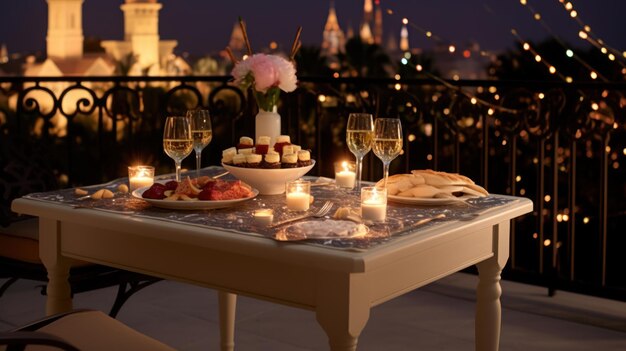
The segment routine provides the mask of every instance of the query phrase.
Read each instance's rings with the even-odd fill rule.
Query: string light
[[[438,82],[447,88],[456,92],[470,99],[470,103],[489,107],[487,112],[490,116],[496,112],[494,111],[501,111],[513,114],[521,114],[520,110],[513,109],[497,105],[483,99],[478,98],[475,95],[460,87],[452,84],[442,78],[428,72],[423,72],[423,66],[418,63],[415,67],[416,71],[420,72],[430,78]],[[420,27],[405,17],[402,18],[402,22],[409,27],[422,33],[428,38],[436,41],[437,42],[444,42],[448,43],[448,51],[452,53],[456,52],[456,46],[451,41],[447,41],[436,35],[431,31]],[[395,12],[391,9],[387,9],[387,14],[393,16]],[[461,78],[455,74],[452,79],[456,81]],[[497,102],[499,99],[499,95],[497,93],[493,97]],[[443,112],[446,115],[450,113],[449,109],[444,109]],[[397,83],[395,87],[398,91],[402,87]],[[481,55],[486,56],[489,54],[481,52]],[[495,86],[493,93],[496,92]],[[526,0],[522,0],[521,1],[526,2]]]
[[[566,81],[566,77],[557,71],[556,67],[548,62],[527,42],[522,39],[516,29],[512,29],[511,32],[514,37],[521,43],[524,50],[530,52],[533,56],[535,61],[539,63],[543,63],[543,64],[548,70],[550,74],[556,74],[561,79]]]
[[[579,33],[579,37],[599,49],[600,49],[603,54],[607,55],[610,61],[615,61],[615,54],[619,55],[619,51],[606,45],[601,38],[599,38],[592,32],[591,27],[583,22],[580,18],[578,11],[575,10],[573,4],[569,2],[563,4],[563,1],[559,0],[563,5],[565,11],[569,13],[570,17],[574,19],[578,24],[582,30]],[[622,67],[626,67],[626,65],[622,62],[618,61]],[[585,35],[582,34],[584,30]],[[609,56],[609,52],[611,55],[613,56]]]
[[[537,16],[539,13],[531,6],[527,4],[522,4],[542,26],[561,46],[567,50],[567,56],[573,58],[582,65],[590,72],[597,71],[581,58],[568,48],[564,42],[555,34],[545,21],[541,19],[541,15]],[[590,36],[588,32],[584,30],[580,30],[578,34],[581,38],[591,42]],[[573,11],[573,5],[570,1],[564,4],[565,8],[569,8],[568,12],[569,12],[571,17],[571,11]],[[608,82],[608,79],[598,74],[598,76],[602,81]],[[581,28],[590,30],[591,28],[581,23]],[[577,12],[575,12],[573,18],[577,17]]]

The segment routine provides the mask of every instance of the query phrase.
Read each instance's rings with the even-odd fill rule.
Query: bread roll
[[[453,173],[440,172],[431,170],[414,170],[409,174],[397,174],[388,177],[387,188],[388,194],[403,197],[436,198],[447,198],[467,196],[487,196],[488,192],[480,186],[475,184],[470,178],[459,174]],[[383,180],[377,182],[377,186],[382,186]]]
[[[437,194],[442,192],[441,190],[433,186],[425,184],[421,184],[412,188],[399,193],[397,196],[405,197],[426,198],[433,198]]]
[[[474,184],[468,184],[463,187],[463,192],[466,194],[476,196],[488,196],[489,194],[484,188],[478,185]]]
[[[425,180],[421,175],[405,174],[396,174],[388,177],[387,184],[387,190],[389,195],[396,195],[411,188],[421,184],[425,184]],[[379,180],[375,186],[382,187],[384,180]]]

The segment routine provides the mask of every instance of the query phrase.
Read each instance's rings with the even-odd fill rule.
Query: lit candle
[[[355,170],[355,166],[354,162],[348,162],[344,161],[340,163],[339,162],[335,163],[335,181],[337,186],[343,188],[347,188],[352,189],[355,185],[356,174],[354,170]]]
[[[266,226],[270,225],[273,221],[273,210],[271,209],[257,209],[259,210],[255,210],[253,215],[256,224],[262,226]]]
[[[361,191],[361,216],[363,220],[379,221],[380,222],[385,221],[387,209],[387,189],[378,189],[375,187],[363,187]]]
[[[129,177],[129,188],[131,192],[139,188],[144,187],[151,186],[154,182],[154,167],[150,166],[132,166],[128,167]]]
[[[302,180],[298,180],[286,183],[286,200],[287,208],[292,211],[305,211],[309,209],[310,199],[310,182]]]

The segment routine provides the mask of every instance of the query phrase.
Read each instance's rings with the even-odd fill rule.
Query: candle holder
[[[286,183],[286,201],[288,210],[293,211],[306,211],[309,209],[310,201],[310,181],[299,179],[300,180],[291,181]]]
[[[344,162],[334,162],[335,176],[335,180],[336,186],[340,188],[353,189],[355,185],[356,181],[356,166],[355,162],[342,161]]]
[[[273,221],[273,217],[274,217],[272,209],[256,209],[253,214],[254,220],[256,224],[262,226],[266,226],[270,225]]]
[[[387,188],[367,187],[363,187],[361,190],[361,216],[363,220],[370,220],[376,222],[384,222],[386,218],[387,206]]]
[[[154,182],[154,175],[155,169],[151,166],[132,166],[128,167],[129,186],[130,192],[142,187],[151,186]]]

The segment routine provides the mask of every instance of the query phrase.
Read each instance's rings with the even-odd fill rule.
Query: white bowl
[[[260,195],[275,195],[285,193],[285,186],[286,182],[295,180],[303,176],[311,170],[315,164],[315,160],[312,160],[312,164],[308,166],[303,167],[279,169],[247,168],[231,166],[222,163],[222,166],[234,176],[258,190]]]

